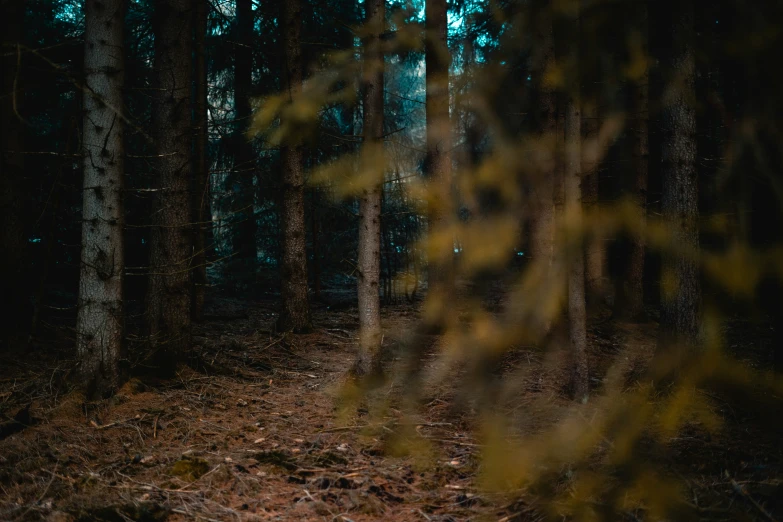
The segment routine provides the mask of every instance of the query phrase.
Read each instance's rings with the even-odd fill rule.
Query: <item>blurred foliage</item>
[[[403,352],[387,372],[406,393],[377,396],[367,389],[345,389],[344,419],[354,415],[357,402],[367,401],[373,420],[402,405],[404,418],[415,420],[425,398],[444,388],[454,390],[466,412],[474,411],[484,454],[480,469],[485,489],[516,499],[528,492],[543,499],[552,517],[569,516],[582,520],[629,518],[691,518],[698,509],[686,498],[684,483],[658,458],[682,432],[719,432],[723,423],[716,401],[757,413],[769,433],[780,434],[782,382],[769,363],[735,351],[725,337],[728,322],[737,318],[772,326],[774,356],[780,359],[783,317],[783,184],[781,66],[783,3],[765,0],[751,6],[736,0],[694,3],[697,11],[693,50],[697,60],[696,97],[701,243],[696,251],[672,241],[672,225],[661,217],[660,113],[683,82],[663,69],[657,56],[668,46],[671,1],[650,3],[648,28],[638,22],[638,2],[606,0],[511,1],[450,0],[449,33],[453,176],[452,201],[443,201],[442,190],[420,174],[425,156],[423,2],[389,2],[383,64],[365,62],[361,52],[361,5],[353,2],[306,2],[304,58],[308,77],[301,96],[293,100],[279,94],[277,2],[254,2],[253,71],[257,111],[249,132],[256,155],[256,177],[248,184],[246,172],[236,166],[231,134],[246,130],[234,115],[233,84],[235,16],[233,0],[212,0],[208,27],[211,187],[215,245],[213,283],[241,289],[276,287],[274,271],[278,255],[279,143],[305,142],[310,180],[307,210],[309,264],[343,285],[352,283],[356,247],[357,193],[370,184],[384,180],[384,298],[413,297],[423,273],[422,260],[452,260],[458,294],[430,293],[423,304],[422,326],[403,337]],[[78,159],[83,18],[77,0],[28,0],[21,57],[25,135],[24,221],[28,247],[30,297],[51,307],[46,318],[74,314],[78,279],[81,173]],[[661,254],[697,261],[703,282],[704,309],[699,346],[658,353],[629,336],[607,370],[591,369],[592,396],[584,405],[525,394],[525,368],[496,377],[498,360],[531,351],[557,368],[541,376],[559,399],[567,385],[568,345],[558,333],[566,302],[566,266],[591,238],[607,243],[609,278],[619,278],[627,240],[644,235],[648,251],[645,278],[652,317],[659,302],[677,293],[679,281],[659,268]],[[552,266],[527,256],[532,190],[563,163],[562,133],[537,133],[537,98],[542,86],[561,89],[580,83],[582,102],[600,113],[599,133],[581,142],[584,163],[600,163],[600,202],[578,219],[568,213],[557,214],[556,261]],[[150,23],[153,1],[132,0],[127,14],[126,113],[133,116],[127,134],[127,231],[128,297],[142,300],[146,265],[153,147],[148,135],[153,44]],[[632,84],[650,67],[650,170],[647,223],[643,228],[628,192],[634,175],[630,153]],[[574,9],[579,9],[583,42],[579,56],[565,53],[539,78],[528,64],[536,49],[536,23],[549,5],[561,34],[573,32]],[[239,273],[231,263],[237,216],[230,211],[241,185],[254,189],[259,273]],[[383,65],[386,75],[384,148],[362,145],[360,92],[363,73]],[[423,465],[431,465],[433,448],[412,428],[404,428],[388,444],[393,454],[413,453]],[[454,209],[448,227],[427,236],[424,215],[432,208]],[[497,307],[486,304],[496,280],[506,289]],[[428,326],[439,324],[441,337],[431,351]],[[129,306],[131,324],[138,319],[137,307]]]
[[[702,137],[699,167],[702,246],[696,252],[673,240],[672,225],[660,213],[657,198],[660,189],[658,115],[682,84],[680,78],[666,76],[653,54],[666,46],[663,7],[650,4],[650,47],[642,40],[647,30],[634,18],[633,3],[568,1],[547,3],[498,2],[487,5],[455,1],[454,12],[470,14],[453,24],[451,97],[453,134],[459,137],[453,150],[453,202],[444,201],[436,182],[416,174],[424,155],[420,148],[402,150],[388,137],[383,150],[364,144],[312,169],[310,182],[326,188],[336,198],[349,200],[363,189],[399,173],[399,164],[415,174],[396,184],[421,216],[431,208],[456,209],[448,227],[420,237],[416,249],[425,259],[453,261],[455,286],[468,287],[513,273],[499,311],[488,309],[480,296],[431,292],[423,303],[422,328],[408,335],[405,355],[387,371],[404,384],[405,415],[415,419],[422,400],[440,388],[459,388],[477,410],[483,447],[481,474],[485,489],[515,497],[526,490],[544,499],[552,519],[567,516],[580,520],[609,520],[630,514],[651,519],[688,519],[699,513],[684,494],[684,484],[654,457],[685,429],[717,433],[723,425],[712,395],[717,390],[764,415],[781,411],[783,386],[780,374],[755,369],[726,351],[722,337],[726,319],[758,305],[774,319],[779,316],[780,300],[758,304],[765,284],[780,292],[781,269],[780,200],[755,210],[747,194],[726,190],[734,183],[747,187],[747,177],[768,176],[771,188],[780,185],[781,155],[769,145],[779,139],[780,96],[768,88],[780,83],[779,75],[765,78],[763,93],[754,89],[759,76],[737,77],[770,65],[780,43],[779,8],[768,6],[770,18],[766,22],[738,4],[726,1],[697,6],[697,41],[691,42],[698,57],[697,110]],[[566,268],[590,236],[615,240],[644,235],[649,257],[668,255],[697,262],[707,286],[699,345],[642,353],[631,338],[604,375],[593,369],[590,401],[563,405],[527,403],[509,417],[505,405],[521,399],[516,375],[505,375],[500,395],[487,369],[505,355],[532,346],[543,352],[568,354],[568,344],[548,326],[566,319]],[[557,212],[555,262],[525,258],[532,189],[563,163],[562,136],[538,133],[531,117],[538,88],[557,88],[564,95],[581,83],[583,103],[601,108],[599,132],[582,141],[583,161],[601,165],[602,192],[614,194],[580,217],[568,212]],[[300,97],[291,100],[276,94],[260,99],[250,132],[276,144],[308,139],[332,107],[356,104],[363,72],[383,65],[368,63],[356,49],[337,52],[311,75]],[[630,128],[629,86],[649,72],[651,89],[649,213],[646,225],[639,220],[637,206],[625,193],[634,172],[626,158]],[[581,31],[589,41],[576,55],[567,52],[539,79],[527,64],[538,42],[529,37],[543,11],[552,7],[557,32]],[[426,34],[413,11],[392,11],[384,44],[387,85],[394,85],[394,64],[421,51]],[[397,400],[349,385],[343,392],[343,419],[350,418],[359,402],[368,402],[376,426]],[[398,434],[389,446],[391,452],[416,455],[426,464],[431,447],[413,431]],[[669,272],[649,274],[665,300],[678,293],[679,283]],[[426,325],[442,326],[434,362],[427,359]],[[519,429],[518,416],[540,416],[541,409],[552,412],[532,430]],[[645,372],[630,375],[628,359],[644,361]],[[756,210],[752,225],[742,230],[743,215]],[[471,144],[466,129],[478,129],[482,138]],[[758,35],[742,46],[736,39],[741,33]],[[454,380],[458,368],[477,378]],[[779,419],[770,419],[769,429],[780,431]],[[750,56],[764,61],[753,66],[743,61]],[[597,64],[597,69],[580,70],[579,64]],[[725,121],[713,119],[723,109]],[[578,13],[582,28],[572,23]]]

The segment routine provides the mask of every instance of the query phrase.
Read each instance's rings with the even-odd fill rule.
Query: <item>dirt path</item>
[[[272,336],[265,330],[272,322],[273,308],[262,305],[247,309],[246,304],[226,302],[196,333],[203,373],[185,367],[174,382],[146,383],[133,379],[114,400],[85,408],[79,395],[47,396],[34,400],[31,410],[39,423],[0,442],[0,519],[101,520],[287,520],[459,520],[490,509],[472,489],[474,440],[451,423],[425,418],[413,426],[391,409],[369,436],[363,428],[367,420],[361,415],[339,420],[336,405],[344,371],[353,359],[356,323],[351,312],[320,311],[316,316],[318,333],[301,336]],[[389,456],[389,442],[410,429],[435,442],[425,462],[415,456]],[[402,306],[385,309],[389,329],[399,331],[409,325],[413,311]],[[429,408],[437,414],[438,403]]]

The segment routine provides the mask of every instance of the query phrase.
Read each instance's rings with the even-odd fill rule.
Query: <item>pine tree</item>
[[[192,266],[191,188],[192,184],[191,115],[192,13],[190,0],[162,0],[155,3],[153,26],[155,37],[154,73],[156,86],[153,108],[152,132],[157,150],[155,165],[157,183],[152,214],[153,219],[150,240],[150,272],[147,293],[147,321],[150,338],[161,374],[171,375],[185,350],[189,348],[191,331],[191,296],[190,273]]]
[[[671,77],[669,99],[661,113],[662,139],[662,169],[663,179],[662,212],[669,225],[673,252],[668,253],[663,260],[662,287],[663,291],[660,330],[661,334],[660,347],[665,349],[676,343],[694,346],[698,337],[701,307],[700,275],[696,258],[699,247],[698,219],[699,215],[696,158],[695,61],[693,46],[694,34],[694,5],[692,0],[682,0],[671,6],[670,48],[663,61]]]
[[[535,122],[541,139],[551,139],[555,137],[557,127],[556,94],[551,86],[547,85],[544,79],[545,72],[553,69],[555,62],[555,52],[552,15],[548,5],[539,5],[535,17],[535,41],[530,65],[531,75],[535,78],[539,88]],[[540,178],[534,182],[530,192],[530,256],[534,261],[543,263],[547,266],[551,266],[554,256],[554,223],[555,215],[554,200],[555,178],[555,163],[553,160],[551,172],[542,172]]]
[[[245,135],[250,122],[253,54],[253,24],[254,20],[251,0],[236,0],[236,42],[234,56],[234,99],[236,120],[234,134],[232,138],[233,142],[235,184],[240,188],[234,196],[233,212],[238,225],[233,241],[234,253],[243,264],[243,269],[251,274],[255,273],[257,261],[255,203],[256,158],[252,145]]]
[[[123,52],[125,0],[88,0],[85,4],[85,69],[83,134],[84,174],[82,216],[82,244],[77,326],[77,346],[82,382],[90,396],[103,396],[117,389],[120,383],[120,360],[123,355],[124,318],[123,313],[124,251],[123,237],[124,137],[125,117],[123,112],[124,59]]]
[[[587,239],[585,245],[585,274],[586,294],[591,306],[598,304],[604,296],[605,291],[604,284],[606,257],[606,250],[603,238],[591,234]],[[582,205],[585,212],[591,212],[597,208],[599,201],[599,163],[589,160],[583,154],[582,167]],[[597,139],[600,125],[597,101],[587,101],[585,95],[582,107],[582,129],[583,139],[587,142]]]
[[[647,39],[648,8],[646,3],[639,3],[636,15],[639,22],[639,43],[643,64],[643,72],[632,82],[632,106],[631,110],[632,126],[632,152],[634,173],[633,178],[632,197],[636,206],[637,232],[632,238],[626,272],[620,290],[620,297],[617,301],[619,315],[629,319],[638,319],[644,315],[644,265],[646,249],[645,232],[647,217],[647,194],[649,162],[649,70],[646,59],[648,46]]]
[[[382,178],[372,187],[364,190],[361,196],[359,210],[360,215],[358,255],[358,302],[360,331],[359,335],[360,343],[358,357],[353,370],[358,375],[366,375],[374,371],[381,343],[381,328],[379,282],[380,276]],[[366,0],[365,5],[367,23],[371,32],[364,42],[365,54],[365,72],[363,115],[364,146],[368,148],[383,148],[384,78],[383,72],[384,58],[380,47],[385,18],[385,0]]]
[[[586,327],[586,312],[584,260],[581,237],[576,242],[579,247],[568,261],[568,306],[569,336],[573,360],[572,388],[574,397],[578,400],[586,401],[589,391]],[[580,79],[578,72],[576,81],[567,95],[565,106],[564,125],[565,142],[564,151],[565,218],[570,222],[572,229],[579,230],[582,221],[581,120]],[[579,47],[575,44],[579,39],[567,35],[566,39],[570,45],[568,50],[572,59],[579,63]],[[578,34],[579,23],[578,16],[574,19],[571,29]]]
[[[425,13],[426,111],[426,149],[425,168],[432,187],[432,191],[428,218],[431,235],[438,235],[447,230],[452,211],[451,120],[449,110],[449,70],[451,59],[447,41],[448,29],[446,0],[426,0]],[[429,260],[428,277],[430,292],[446,292],[450,275],[453,253],[451,248],[443,248],[432,252],[438,258]],[[445,301],[449,298],[444,294],[440,297]]]
[[[304,204],[303,148],[297,136],[293,136],[281,148],[283,195],[281,214],[282,230],[281,280],[282,308],[277,325],[279,330],[301,332],[310,330],[311,322],[308,295],[307,261]],[[283,67],[281,79],[284,91],[292,100],[302,91],[303,72],[301,53],[301,39],[302,13],[300,0],[288,0],[281,3],[280,29],[282,34],[283,52]]]

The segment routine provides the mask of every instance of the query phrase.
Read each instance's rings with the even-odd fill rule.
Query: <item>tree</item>
[[[124,119],[122,94],[125,77],[123,51],[125,0],[88,0],[84,5],[85,22],[84,35],[84,121],[82,128],[84,183],[82,195],[82,247],[76,339],[82,382],[89,396],[100,397],[114,392],[120,384],[120,360],[123,356],[123,285],[125,269],[123,192],[125,169]]]
[[[589,391],[588,368],[586,338],[586,314],[584,260],[580,240],[578,254],[570,257],[568,269],[568,304],[569,336],[573,358],[573,395],[578,400],[586,400]],[[567,103],[565,118],[565,215],[575,229],[582,222],[581,193],[581,152],[580,110],[578,99],[571,98]]]
[[[570,256],[567,274],[568,286],[568,302],[569,336],[573,359],[572,389],[574,397],[578,400],[586,401],[589,391],[589,383],[586,338],[586,316],[584,259],[580,232],[575,255]],[[577,72],[577,80],[572,87],[565,104],[564,127],[565,140],[564,153],[565,217],[570,223],[572,229],[579,230],[582,221],[581,118],[581,109],[579,77]],[[579,40],[568,36],[570,57],[579,63],[579,47],[573,44]],[[578,27],[578,16],[574,21]]]
[[[190,346],[191,310],[191,293],[190,276],[192,257],[190,190],[192,185],[191,124],[191,79],[192,25],[191,2],[187,0],[162,0],[155,3],[153,26],[155,37],[154,75],[156,83],[153,105],[152,132],[157,151],[155,160],[156,188],[152,214],[152,227],[150,237],[150,272],[147,293],[147,321],[150,338],[161,375],[172,375],[183,352]]]
[[[382,178],[371,187],[363,191],[359,204],[360,221],[359,228],[358,263],[359,274],[358,278],[359,340],[359,352],[354,368],[355,375],[368,375],[375,369],[381,342],[380,295],[381,206],[382,202]],[[385,18],[385,0],[366,0],[365,5],[367,22],[370,32],[364,43],[365,51],[365,76],[363,106],[363,131],[365,148],[380,149],[368,155],[375,158],[382,154],[383,145],[384,81],[383,69],[384,59],[381,48],[381,35],[383,31]],[[369,165],[365,168],[375,168]]]
[[[20,114],[23,95],[19,63],[22,55],[20,45],[23,36],[25,0],[2,0],[0,7],[0,27],[2,42],[2,68],[0,72],[2,79],[2,90],[0,94],[0,165],[0,257],[0,279],[2,283],[2,294],[6,302],[13,303],[8,311],[0,315],[0,340],[9,341],[13,334],[19,331],[22,318],[24,287],[24,255],[26,244],[22,211],[24,200],[21,193],[24,169],[22,150],[23,125]]]
[[[207,230],[211,222],[208,153],[208,121],[206,43],[207,22],[209,5],[207,0],[196,0],[193,7],[194,23],[194,113],[193,118],[194,140],[193,144],[194,154],[194,184],[192,210],[193,208],[194,234],[193,242],[194,256],[192,310],[194,320],[202,320],[207,278],[206,268]]]
[[[234,166],[234,181],[240,189],[234,195],[233,208],[234,216],[239,223],[233,240],[234,252],[244,264],[243,268],[250,273],[255,273],[257,258],[254,178],[256,177],[255,156],[252,145],[245,134],[250,122],[252,112],[250,103],[252,83],[253,47],[253,13],[251,0],[236,0],[236,40],[234,56],[234,101],[236,120],[233,138]]]
[[[538,84],[538,98],[536,114],[536,126],[542,140],[547,140],[555,137],[557,126],[556,93],[544,80],[545,72],[553,69],[555,62],[555,52],[552,15],[547,5],[538,5],[535,27],[535,44],[531,57],[530,69]],[[534,181],[530,193],[530,257],[536,262],[541,262],[550,267],[554,256],[554,223],[555,213],[554,200],[555,178],[555,163],[553,160],[550,172],[542,172],[539,179]]]
[[[283,195],[282,209],[281,280],[282,307],[277,325],[279,330],[286,331],[302,332],[310,330],[311,322],[308,295],[307,262],[304,199],[303,149],[298,136],[291,136],[281,148]],[[303,78],[300,37],[302,21],[301,5],[299,0],[288,0],[281,3],[280,29],[282,34],[283,52],[283,67],[281,78],[283,89],[292,101],[301,91]]]
[[[426,150],[425,169],[433,188],[429,205],[429,224],[431,237],[447,231],[451,210],[451,124],[449,110],[449,70],[451,59],[447,42],[448,27],[447,20],[447,0],[426,0],[425,15],[426,107]],[[429,259],[428,279],[430,290],[445,291],[445,285],[448,280],[453,253],[451,248],[441,248],[429,253],[438,257]]]
[[[637,214],[636,232],[632,236],[628,261],[617,302],[619,315],[629,319],[638,319],[644,315],[644,266],[646,247],[645,236],[647,205],[647,194],[649,159],[649,134],[648,130],[649,104],[649,68],[647,64],[647,38],[648,8],[646,3],[642,2],[636,8],[639,22],[638,43],[642,67],[639,76],[632,79],[632,152],[634,173],[633,178],[632,196]]]
[[[606,252],[603,238],[590,235],[586,238],[585,249],[585,275],[586,295],[591,305],[597,304],[604,295],[604,272]],[[582,179],[581,192],[583,209],[587,212],[595,210],[599,201],[599,163],[588,158],[584,153],[581,167],[582,173]],[[597,100],[588,100],[584,92],[582,98],[583,102],[581,118],[583,138],[586,142],[596,140],[599,130],[599,116],[597,104]],[[594,62],[590,62],[591,67]]]
[[[124,250],[123,238],[124,136],[123,92],[124,76],[124,61],[123,57],[125,0],[88,0],[85,4],[84,106],[83,133],[83,166],[82,243],[77,325],[77,346],[82,382],[89,396],[101,397],[111,393],[120,385],[120,361],[123,356],[124,317],[123,312]]]
[[[662,174],[663,178],[662,213],[669,226],[672,249],[663,258],[662,287],[663,291],[660,328],[661,335],[660,348],[670,348],[674,343],[694,346],[697,340],[700,322],[701,300],[700,276],[696,256],[699,250],[697,169],[696,164],[695,58],[693,49],[694,33],[694,5],[692,0],[683,0],[673,4],[668,13],[671,17],[669,50],[662,61],[670,75],[669,98],[661,113],[662,141]]]

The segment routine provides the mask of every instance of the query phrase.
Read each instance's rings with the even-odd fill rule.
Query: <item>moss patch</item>
[[[174,463],[170,470],[170,474],[178,477],[184,480],[192,482],[198,479],[209,471],[210,467],[206,460],[199,458],[184,458]]]

